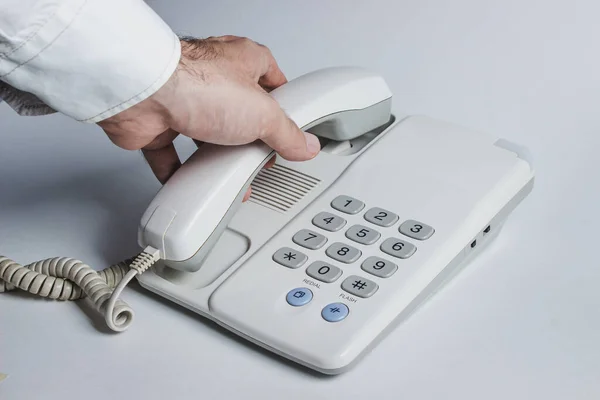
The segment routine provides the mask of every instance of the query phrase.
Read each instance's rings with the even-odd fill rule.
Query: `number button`
[[[346,225],[346,220],[340,217],[330,213],[326,212],[322,212],[313,217],[312,223],[316,226],[327,231],[334,232],[339,230]]]
[[[352,263],[356,261],[361,255],[361,251],[351,246],[338,242],[336,242],[327,248],[326,252],[327,256],[344,263]]]
[[[369,273],[382,278],[387,278],[394,274],[397,271],[398,267],[397,265],[391,262],[378,257],[373,256],[366,259],[361,265],[361,269]]]
[[[342,274],[342,270],[339,268],[330,264],[323,262],[318,261],[313,263],[307,268],[306,272],[309,276],[326,283],[331,283],[337,280]]]
[[[331,204],[332,207],[337,210],[349,214],[356,214],[361,211],[364,207],[364,203],[354,198],[344,195],[340,195],[333,200]]]
[[[292,239],[294,243],[309,249],[314,250],[321,248],[327,241],[326,237],[320,234],[311,231],[307,229],[303,229],[298,232],[294,235]]]
[[[389,238],[384,241],[380,247],[382,251],[390,255],[395,257],[404,259],[408,258],[413,255],[416,251],[416,247],[409,243],[399,239],[393,238]]]
[[[396,214],[386,210],[376,207],[370,209],[365,213],[364,218],[368,221],[374,224],[384,227],[388,227],[392,225],[397,222],[399,218]]]
[[[273,260],[278,263],[289,268],[297,268],[303,265],[307,261],[308,257],[304,254],[288,247],[284,247],[277,251],[273,256]]]
[[[378,289],[378,285],[374,282],[356,275],[352,275],[344,280],[341,286],[343,290],[347,292],[362,298],[367,298],[372,296]]]
[[[430,226],[415,220],[407,220],[401,224],[399,228],[399,232],[405,235],[414,239],[421,240],[425,240],[431,237],[434,233],[434,229]]]
[[[374,243],[381,237],[380,233],[374,230],[361,225],[353,225],[346,233],[346,237],[352,240],[362,244],[369,245]]]

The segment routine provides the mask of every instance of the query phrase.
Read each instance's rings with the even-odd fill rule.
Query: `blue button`
[[[289,304],[293,306],[302,306],[308,303],[312,300],[313,295],[310,289],[304,288],[297,288],[290,291],[287,295],[286,299]]]
[[[331,322],[338,322],[346,318],[349,313],[349,309],[345,304],[341,303],[332,303],[323,308],[321,315],[326,321]]]

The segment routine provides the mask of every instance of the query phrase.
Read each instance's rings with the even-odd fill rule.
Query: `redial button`
[[[286,299],[289,304],[296,307],[306,305],[311,301],[313,296],[312,291],[306,288],[297,288],[288,292]]]

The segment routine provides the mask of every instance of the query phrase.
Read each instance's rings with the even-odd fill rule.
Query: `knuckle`
[[[125,150],[141,150],[152,144],[153,140],[149,138],[126,134],[124,135],[108,135],[109,138],[116,146]]]
[[[106,135],[111,142],[116,146],[122,149],[127,150],[139,150],[140,148],[137,143],[131,140],[127,135],[116,133],[110,130],[104,129]]]
[[[135,151],[136,150],[140,150],[144,148],[144,144],[139,141],[135,140],[123,139],[112,139],[113,142],[116,146],[121,148],[125,150]]]
[[[270,48],[265,45],[261,44],[258,44],[259,47],[263,52],[264,53],[269,56],[272,57],[272,53],[270,49]]]
[[[259,44],[257,44],[256,49],[262,57],[263,57],[269,61],[274,58],[271,51],[267,46]]]

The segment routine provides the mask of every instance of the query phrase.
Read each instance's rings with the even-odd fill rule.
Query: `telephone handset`
[[[198,270],[237,210],[246,191],[252,180],[273,155],[274,151],[262,142],[257,141],[243,146],[224,146],[204,144],[190,157],[160,190],[148,207],[141,220],[138,239],[142,248],[150,246],[160,251],[165,264],[174,269],[191,272]],[[351,67],[338,67],[319,70],[302,76],[274,90],[270,93],[290,118],[303,130],[308,130],[321,137],[336,141],[348,141],[385,124],[390,120],[392,95],[386,83],[380,76],[359,68]]]

